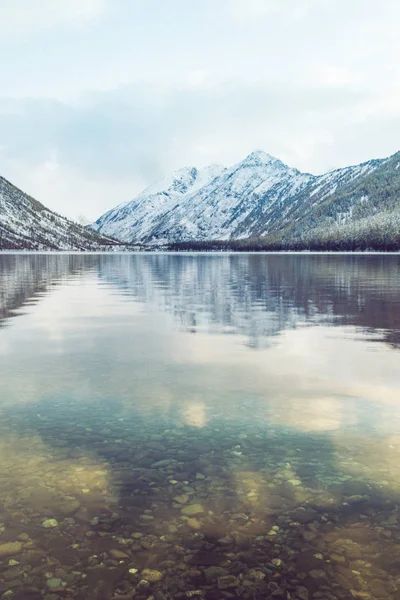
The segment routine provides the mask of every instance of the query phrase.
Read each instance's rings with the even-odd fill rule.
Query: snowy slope
[[[334,170],[319,176],[311,176],[306,186],[292,194],[288,194],[279,204],[272,207],[251,227],[251,235],[259,237],[265,236],[274,231],[279,230],[304,219],[306,214],[316,212],[322,203],[327,202],[346,189],[352,182],[363,181],[365,177],[383,165],[387,159],[373,160],[357,165]],[[235,238],[242,237],[236,232]]]
[[[147,188],[133,200],[120,205],[106,213],[93,224],[92,228],[101,233],[113,236],[122,241],[129,242],[133,240],[148,240],[150,231],[156,227],[165,214],[183,202],[185,198],[195,194],[203,187],[214,180],[225,171],[224,167],[217,165],[211,165],[202,169],[194,167],[186,167],[174,172],[171,176],[166,177]]]
[[[56,214],[17,188],[4,178],[0,177],[0,249],[75,250],[98,250],[107,246],[111,241],[96,233],[72,222]]]
[[[311,176],[290,168],[266,153],[259,151],[251,154],[242,161],[225,171],[218,177],[194,193],[186,197],[182,203],[164,216],[151,231],[147,241],[156,239],[157,241],[187,239],[228,239],[232,237],[248,237],[261,214],[284,198],[292,195],[302,189],[309,181]],[[243,228],[243,222],[247,220],[248,224]]]
[[[360,181],[380,167],[389,159],[373,160],[363,164],[335,170],[320,176],[302,173],[264,152],[256,150],[242,161],[229,168],[214,166],[201,170],[191,167],[184,168],[148,188],[133,200],[117,207],[99,218],[91,227],[97,231],[113,236],[125,242],[140,242],[150,244],[198,240],[224,240],[263,236],[286,227],[328,200],[354,181]]]

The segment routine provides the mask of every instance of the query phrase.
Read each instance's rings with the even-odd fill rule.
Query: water
[[[322,600],[400,598],[400,267],[400,256],[260,255],[0,255],[0,597],[21,600],[76,598],[80,600],[222,598]]]

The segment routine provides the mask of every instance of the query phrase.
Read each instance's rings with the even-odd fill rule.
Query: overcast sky
[[[135,196],[140,190],[172,170],[187,165],[202,166],[211,163],[233,164],[259,148],[302,170],[316,173],[373,158],[387,156],[400,150],[400,6],[399,0],[182,0],[0,0],[0,174],[53,209],[75,219],[81,213],[94,220],[106,210]]]

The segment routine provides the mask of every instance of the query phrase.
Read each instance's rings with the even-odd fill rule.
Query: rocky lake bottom
[[[397,330],[398,286],[384,297],[384,318],[374,308],[368,329],[339,327],[336,322],[341,313],[347,322],[353,313],[341,297],[337,316],[324,308],[332,325],[321,328],[321,307],[295,323],[292,309],[265,324],[257,306],[255,322],[236,308],[218,330],[222,316],[210,318],[212,332],[204,329],[204,318],[193,319],[193,301],[188,315],[177,308],[177,289],[146,312],[139,312],[126,295],[126,270],[123,278],[124,297],[115,299],[115,275],[122,272],[119,263],[103,289],[94,277],[93,259],[89,261],[89,283],[82,294],[82,270],[74,264],[63,277],[56,262],[57,291],[43,291],[43,276],[22,302],[6,307],[0,338],[2,397],[0,405],[0,599],[21,600],[183,600],[191,598],[202,600],[242,599],[247,600],[400,600],[400,427]],[[158,319],[161,304],[179,323],[178,345],[165,346],[171,325],[162,333]],[[248,322],[250,345],[242,346],[243,322]],[[64,301],[59,296],[39,314],[40,305],[62,290]],[[328,376],[321,354],[337,367]],[[155,291],[146,275],[147,296],[154,302]],[[298,329],[285,346],[285,330]],[[365,297],[356,300],[365,319]],[[215,352],[225,356],[215,369]],[[311,350],[304,363],[304,339]],[[349,296],[348,280],[339,287]],[[272,343],[261,344],[271,330]],[[225,287],[218,306],[229,296]],[[150,334],[152,326],[158,330],[154,341]],[[45,263],[46,278],[52,264]],[[175,262],[168,270],[178,273]],[[390,315],[392,327],[383,321]]]
[[[25,598],[54,600],[65,597],[102,599],[229,598],[357,599],[400,598],[400,526],[398,508],[400,493],[400,443],[371,439],[367,455],[364,440],[349,436],[341,450],[341,441],[320,435],[296,436],[289,429],[260,426],[239,427],[234,423],[216,421],[211,428],[161,426],[149,434],[138,416],[116,417],[111,411],[58,406],[45,419],[38,417],[34,405],[26,415],[1,423],[6,432],[18,426],[19,436],[8,440],[0,470],[1,533],[0,542],[1,598]],[[28,423],[34,418],[40,421],[33,433]],[[43,441],[51,436],[52,453]],[[379,459],[379,481],[374,468]]]

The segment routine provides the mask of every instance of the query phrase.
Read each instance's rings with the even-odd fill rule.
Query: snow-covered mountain
[[[114,242],[89,229],[83,227],[53,212],[37,201],[20,190],[5,179],[0,176],[0,249],[65,250],[97,250],[109,248]]]
[[[251,237],[264,237],[292,226],[308,215],[308,229],[314,216],[318,217],[321,207],[342,193],[346,194],[350,187],[365,180],[370,175],[381,170],[394,158],[369,161],[360,165],[337,169],[326,174],[317,176],[289,167],[279,160],[262,151],[255,151],[242,161],[229,168],[213,166],[202,169],[187,167],[176,172],[146,189],[133,200],[119,206],[100,217],[91,227],[101,233],[113,236],[124,242],[140,242],[148,244],[158,244],[187,241],[244,239]],[[347,210],[347,222],[351,217],[351,211]]]
[[[150,241],[149,233],[158,226],[163,217],[183,203],[185,199],[193,196],[202,188],[222,175],[227,170],[219,165],[213,165],[200,169],[193,167],[186,167],[178,170],[147,188],[133,200],[120,205],[106,213],[91,227],[101,233],[107,231],[106,235],[111,235],[122,241],[135,240]]]

